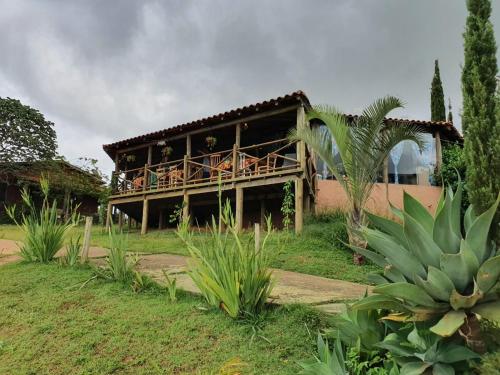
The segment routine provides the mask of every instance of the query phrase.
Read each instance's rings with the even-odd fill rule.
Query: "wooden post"
[[[255,250],[257,253],[260,249],[260,235],[261,235],[260,231],[260,227],[259,223],[255,223],[254,227],[254,231],[255,235],[254,236],[255,246]]]
[[[149,185],[148,166],[150,165],[146,164],[144,167],[144,171],[143,176],[144,180],[143,181],[143,191],[145,191]]]
[[[90,245],[91,232],[92,224],[92,217],[87,215],[85,223],[84,236],[82,247],[81,259],[80,259],[82,264],[83,263],[87,262]]]
[[[237,173],[238,167],[238,155],[237,151],[238,147],[235,143],[233,146],[232,158],[233,162],[232,169],[232,178],[235,178]]]
[[[183,203],[182,220],[184,221],[189,219],[190,207],[190,198],[186,190],[184,190],[183,197]]]
[[[260,225],[263,227],[265,227],[266,224],[265,215],[266,212],[264,211],[266,210],[265,203],[265,199],[261,199],[260,202]]]
[[[149,205],[149,201],[148,200],[144,198],[143,201],[143,210],[142,214],[141,231],[141,235],[143,235],[147,233],[148,225]]]
[[[122,231],[123,227],[123,213],[120,209],[118,216],[118,222],[119,230]]]
[[[236,219],[235,217],[236,222],[236,229],[238,232],[242,230],[243,226],[243,204],[244,200],[243,189],[244,188],[236,186]]]
[[[304,182],[302,178],[300,178],[295,181],[295,230],[296,234],[301,234],[303,227],[303,194]]]
[[[153,150],[152,145],[150,145],[148,146],[147,161],[147,165],[150,166],[152,165],[152,154]]]
[[[436,131],[435,134],[435,138],[436,158],[436,170],[438,173],[441,169],[442,163],[442,148],[439,131]]]
[[[160,208],[159,214],[158,227],[159,230],[163,229],[164,221],[164,210]]]
[[[112,206],[111,202],[108,202],[106,216],[106,220],[105,229],[107,233],[110,230],[112,222]]]
[[[128,231],[129,232],[131,231],[132,223],[132,219],[131,217],[127,215]]]
[[[297,141],[297,159],[300,163],[300,167],[305,173],[306,169],[306,146],[304,142],[303,141],[299,141],[298,143]],[[305,111],[303,106],[299,106],[297,110],[297,123],[296,125],[298,130],[302,129],[306,127],[306,124]]]
[[[191,157],[191,135],[189,134],[187,134],[186,139],[186,155],[189,157]]]
[[[235,136],[235,143],[239,148],[241,145],[241,125],[242,124],[238,123],[236,125],[235,131],[236,129]]]
[[[187,185],[188,177],[189,177],[188,160],[188,155],[186,154],[184,155],[183,166],[183,184],[184,186]]]

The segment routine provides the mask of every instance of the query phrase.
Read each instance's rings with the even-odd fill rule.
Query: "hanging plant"
[[[217,138],[213,136],[207,136],[205,140],[208,148],[211,152],[217,143]]]
[[[126,155],[126,161],[129,162],[134,162],[136,160],[136,156],[134,155]]]
[[[165,157],[169,157],[173,152],[173,148],[170,146],[166,146],[161,149],[162,156],[163,155]]]

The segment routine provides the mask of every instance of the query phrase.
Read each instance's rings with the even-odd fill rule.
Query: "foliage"
[[[64,265],[72,267],[78,264],[82,247],[80,240],[81,240],[81,236],[80,235],[76,237],[77,238],[72,237],[66,247],[66,253],[62,259],[62,261]]]
[[[281,207],[281,212],[283,216],[282,223],[285,230],[288,230],[292,222],[292,214],[293,216],[295,211],[294,206],[294,198],[293,185],[293,181],[287,181],[283,186],[283,191],[284,195]]]
[[[429,320],[438,322],[430,329],[436,334],[447,337],[460,330],[460,334],[466,338],[468,344],[478,350],[485,350],[476,316],[495,321],[500,321],[500,307],[497,294],[495,290],[500,276],[500,255],[496,255],[495,243],[490,240],[490,228],[493,217],[500,202],[500,194],[495,204],[477,218],[469,206],[462,222],[460,210],[462,191],[462,184],[455,193],[449,188],[441,197],[434,217],[416,200],[405,193],[403,211],[393,209],[402,223],[369,214],[370,221],[377,229],[363,228],[362,232],[372,250],[354,248],[383,268],[385,274],[373,277],[380,285],[374,288],[374,294],[354,304],[355,309],[389,308],[399,313],[389,315],[386,319],[403,320]]]
[[[245,314],[257,315],[262,311],[273,287],[273,283],[268,265],[266,243],[271,231],[271,218],[267,218],[267,233],[262,243],[255,247],[253,241],[243,242],[240,234],[237,229],[229,201],[223,206],[221,200],[221,192],[219,187],[219,212],[220,224],[213,215],[210,229],[210,237],[202,241],[196,241],[189,229],[189,220],[184,220],[179,226],[177,233],[185,244],[191,257],[188,262],[188,273],[207,301],[211,306],[218,307],[225,311],[230,317],[235,318],[241,317]],[[222,230],[221,225],[225,225],[225,231]]]
[[[498,375],[500,370],[500,352],[494,352],[483,356],[481,359],[481,363],[476,367],[478,374],[485,375]]]
[[[318,357],[308,361],[302,361],[298,363],[302,368],[300,374],[307,375],[349,375],[345,362],[345,353],[340,340],[335,340],[332,351],[330,351],[328,341],[323,339],[323,337],[318,332],[317,345]]]
[[[176,204],[174,207],[173,213],[169,215],[169,220],[168,220],[170,224],[179,223],[181,220],[183,212],[183,208],[185,205],[184,201],[182,204]]]
[[[40,185],[43,196],[43,200],[41,208],[37,208],[30,194],[29,190],[25,188],[21,193],[22,200],[28,211],[25,215],[24,212],[20,221],[16,219],[16,204],[6,209],[8,215],[22,231],[24,236],[23,243],[20,249],[20,254],[25,261],[46,263],[52,260],[57,252],[62,248],[66,234],[75,225],[78,220],[78,215],[74,209],[71,216],[68,220],[60,222],[58,218],[56,201],[54,200],[51,205],[48,198],[49,194],[49,184],[48,180],[42,177],[40,180]]]
[[[50,159],[55,158],[57,146],[56,135],[53,123],[45,119],[43,115],[37,110],[23,104],[18,100],[10,98],[0,98],[0,162],[32,161]]]
[[[117,232],[115,228],[111,227],[109,231],[109,244],[108,255],[106,258],[106,266],[94,268],[95,275],[98,277],[133,285],[133,289],[141,289],[142,285],[144,284],[140,274],[135,272],[135,267],[139,260],[138,255],[128,255],[127,252],[128,247],[127,238],[122,232]]]
[[[449,97],[448,110],[448,114],[447,121],[451,123],[453,123],[453,118],[452,109],[451,100]]]
[[[345,245],[349,242],[346,226],[346,216],[343,211],[329,211],[320,213],[306,217],[303,235],[306,239],[317,239],[322,240],[323,243],[333,245],[333,248],[337,250],[348,250],[348,246]]]
[[[478,359],[479,355],[468,349],[449,340],[445,340],[441,337],[425,329],[417,329],[417,326],[409,325],[399,329],[398,331],[388,334],[382,342],[377,345],[381,348],[388,350],[391,355],[401,367],[400,371],[401,375],[416,375],[429,373],[431,369],[433,374],[445,374],[454,375],[457,369],[461,373],[468,368],[467,360]]]
[[[175,277],[171,278],[171,277],[166,270],[162,270],[163,274],[165,278],[167,293],[168,291],[168,296],[169,300],[173,303],[177,301],[177,292],[176,279]]]
[[[496,122],[496,105],[495,92],[497,85],[496,76],[498,71],[496,56],[496,45],[493,27],[490,21],[491,11],[491,0],[467,0],[468,14],[464,36],[464,62],[462,76],[463,107],[462,124],[464,135],[465,158],[467,165],[467,185],[469,193],[469,198],[477,214],[484,212],[493,204],[500,189],[500,174],[491,172],[500,170],[500,122]]]
[[[349,209],[347,221],[350,243],[363,248],[366,244],[358,232],[359,228],[366,223],[366,218],[363,210],[375,183],[379,172],[391,149],[403,140],[414,140],[421,149],[423,140],[417,127],[399,123],[384,124],[384,118],[393,110],[403,106],[401,101],[394,97],[389,96],[377,100],[363,111],[362,115],[357,117],[349,125],[346,117],[334,108],[326,106],[316,107],[307,113],[308,121],[320,120],[325,124],[327,132],[318,127],[314,128],[305,127],[294,132],[290,135],[291,139],[298,139],[306,142],[324,162],[345,191],[349,202]],[[340,155],[341,165],[334,159],[333,148],[335,142]],[[354,259],[360,261],[359,257]]]
[[[431,121],[446,121],[446,114],[443,89],[440,74],[438,60],[435,60],[435,67],[433,79],[431,85]]]
[[[377,354],[374,355],[365,360],[362,359],[360,353],[356,348],[350,348],[347,352],[346,365],[349,370],[349,374],[356,375],[399,375],[399,370],[397,366],[392,362],[385,359]]]

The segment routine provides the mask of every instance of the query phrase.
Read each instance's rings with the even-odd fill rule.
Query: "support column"
[[[112,211],[112,206],[111,202],[108,202],[106,216],[105,230],[108,231],[110,230],[112,222],[112,216],[111,209]]]
[[[305,172],[306,172],[306,146],[304,142],[303,141],[299,141],[298,143],[297,141],[297,160],[298,160],[300,164],[300,168]],[[306,124],[305,111],[303,106],[299,106],[297,110],[297,122],[296,126],[298,130],[302,129],[306,127]]]
[[[143,235],[147,233],[148,226],[149,206],[149,202],[147,199],[143,199],[143,210],[142,214],[141,231],[141,235]]]
[[[442,148],[439,131],[436,131],[435,133],[435,137],[436,157],[436,171],[439,172],[440,172],[442,164]]]
[[[184,221],[189,219],[190,209],[190,198],[186,191],[184,191],[183,196],[183,203],[182,220]]]
[[[236,230],[240,232],[243,228],[243,207],[244,197],[243,188],[241,187],[236,187],[236,218],[235,216],[236,224]]]
[[[187,134],[186,139],[186,155],[189,157],[191,157],[191,135],[189,134]]]
[[[296,234],[301,234],[303,227],[303,196],[304,180],[301,178],[295,181],[295,230]]]
[[[153,149],[151,144],[150,146],[148,146],[147,160],[147,164],[148,166],[152,165],[152,155]]]

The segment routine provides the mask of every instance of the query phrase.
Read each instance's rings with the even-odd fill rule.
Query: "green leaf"
[[[461,181],[459,176],[458,186],[452,199],[451,208],[451,225],[452,229],[456,235],[460,238],[462,238],[461,227],[461,211],[463,183]]]
[[[500,254],[487,260],[482,264],[478,271],[477,276],[477,283],[480,290],[486,293],[498,283],[500,276]]]
[[[433,365],[433,370],[432,375],[455,375],[455,371],[453,367],[447,364],[441,363],[437,363]]]
[[[380,267],[384,267],[388,265],[389,264],[385,258],[385,257],[372,251],[356,246],[352,245],[351,245],[348,246],[355,252],[360,254],[364,256]]]
[[[451,307],[455,310],[466,309],[473,307],[480,300],[484,297],[484,293],[479,289],[476,282],[474,280],[474,289],[471,295],[463,295],[454,290],[453,291],[450,297],[450,303]]]
[[[395,298],[389,296],[381,295],[371,295],[360,300],[351,305],[352,310],[373,310],[375,309],[392,310],[404,312],[410,312],[400,301]]]
[[[373,289],[373,292],[379,294],[401,299],[412,303],[416,305],[428,307],[439,307],[439,304],[434,301],[425,291],[416,285],[404,282],[399,282],[385,285],[377,286]]]
[[[389,204],[391,211],[396,217],[402,221],[403,219],[403,211],[389,202]]]
[[[484,262],[488,257],[488,242],[490,227],[500,202],[500,192],[496,201],[487,211],[486,211],[474,220],[466,234],[466,240],[475,253],[480,263]]]
[[[417,200],[410,195],[405,191],[403,199],[404,208],[404,212],[416,220],[427,232],[427,233],[432,234],[434,222],[434,220],[432,216],[426,208]]]
[[[407,278],[412,279],[415,274],[416,274],[422,277],[426,277],[426,272],[424,267],[415,256],[411,254],[399,244],[390,236],[381,232],[367,228],[363,228],[363,233],[370,247],[371,247],[379,253],[385,256],[390,264],[394,266],[404,274]]]
[[[474,210],[473,205],[469,205],[469,206],[466,211],[464,217],[464,224],[465,232],[467,233],[469,230],[472,224],[476,219],[478,217],[474,214]]]
[[[434,241],[441,249],[445,253],[458,253],[460,246],[460,236],[457,236],[453,229],[452,218],[452,191],[446,194],[445,202],[443,207],[436,216],[433,229],[433,237]]]
[[[480,358],[480,355],[479,355],[466,347],[462,345],[458,345],[450,342],[447,342],[441,345],[436,361],[447,364],[451,364],[463,361]]]
[[[436,334],[443,337],[448,337],[454,334],[463,324],[465,320],[466,316],[465,312],[463,310],[457,311],[452,310],[446,313],[437,324],[430,328],[431,331]]]
[[[476,306],[471,311],[481,316],[482,318],[499,323],[500,323],[500,301],[493,301],[495,302],[491,302],[480,304]]]
[[[367,276],[367,281],[371,284],[380,285],[389,283],[389,280],[388,280],[377,272],[370,272]]]
[[[400,243],[403,247],[407,248],[407,241],[404,232],[403,226],[395,221],[379,216],[366,212],[366,214],[372,224],[378,229],[385,233],[390,235]]]
[[[421,287],[432,297],[437,300],[448,302],[451,294],[455,287],[453,283],[447,275],[443,272],[437,268],[430,266],[428,270],[428,275],[427,280],[423,280],[423,279],[417,276],[415,280],[416,284]]]
[[[440,267],[442,271],[446,273],[451,280],[452,280],[456,290],[462,293],[472,281],[475,274],[476,274],[478,267],[478,262],[476,257],[468,245],[466,241],[462,240],[461,245],[461,251],[457,254],[442,254],[441,256]]]
[[[422,362],[409,362],[404,364],[401,368],[400,373],[402,375],[418,375],[423,374],[430,366],[431,368],[431,364],[426,363]]]
[[[440,261],[440,256],[442,252],[438,245],[434,241],[430,233],[416,220],[405,212],[404,213],[404,233],[408,241],[408,244],[411,251],[420,261],[423,265],[430,265],[435,267],[439,267]]]

